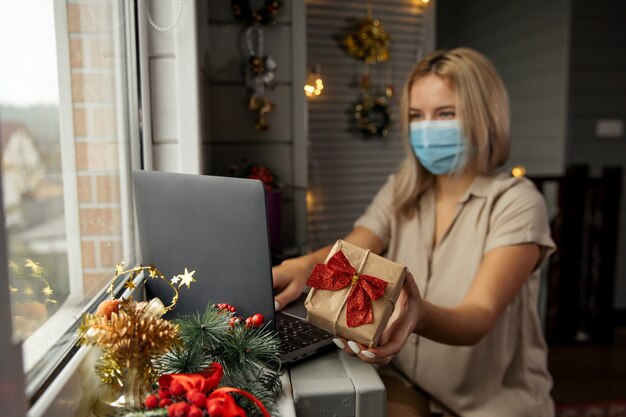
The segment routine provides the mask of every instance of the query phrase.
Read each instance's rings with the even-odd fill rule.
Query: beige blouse
[[[368,228],[380,238],[387,249],[386,257],[397,262],[404,262],[412,273],[424,298],[437,305],[452,307],[461,303],[472,282],[484,255],[492,249],[504,246],[534,242],[542,248],[542,262],[553,249],[544,199],[528,179],[513,178],[506,174],[477,177],[461,200],[451,225],[437,246],[433,248],[435,207],[434,190],[428,189],[420,196],[415,216],[410,219],[395,216],[392,207],[394,175],[390,178],[355,225]],[[394,357],[393,365],[433,398],[433,404],[438,403],[453,413],[465,417],[541,417],[554,415],[554,407],[550,394],[552,380],[547,368],[547,350],[538,315],[538,298],[540,283],[540,272],[538,267],[529,277],[519,293],[503,312],[490,332],[474,346],[449,346],[412,334],[399,356]]]

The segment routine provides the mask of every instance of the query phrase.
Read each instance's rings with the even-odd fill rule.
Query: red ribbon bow
[[[315,288],[334,291],[342,289],[351,284],[352,288],[349,293],[347,299],[347,305],[346,320],[348,327],[354,327],[374,322],[371,299],[375,301],[384,295],[388,283],[381,279],[371,276],[363,274],[358,274],[356,270],[350,263],[342,251],[337,251],[328,261],[326,264],[317,264],[313,270],[311,275],[307,281],[308,286]]]
[[[224,387],[216,388],[220,382],[224,373],[223,368],[219,363],[213,362],[208,369],[201,373],[187,374],[169,374],[161,376],[158,380],[159,386],[171,390],[173,385],[180,384],[182,392],[176,395],[180,395],[194,391],[206,394],[206,408],[208,415],[216,417],[246,417],[247,415],[244,409],[241,408],[230,394],[238,394],[245,397],[253,403],[260,410],[263,417],[270,417],[269,413],[261,401],[253,395],[246,391],[232,387]],[[189,405],[184,402],[170,404],[171,410],[168,407],[168,415],[177,415],[176,406],[183,406],[179,408],[189,409]],[[187,415],[185,410],[181,410],[180,415]]]
[[[181,384],[185,392],[193,390],[197,390],[205,394],[217,387],[222,378],[224,373],[223,368],[219,363],[213,362],[205,372],[189,374],[170,374],[162,375],[158,380],[159,386],[170,388],[173,382]]]

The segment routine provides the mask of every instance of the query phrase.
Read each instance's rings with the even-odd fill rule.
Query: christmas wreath
[[[276,16],[282,5],[280,1],[276,0],[266,0],[261,8],[253,11],[249,0],[232,0],[232,7],[235,19],[239,22],[242,22],[248,25],[258,24],[263,25],[274,24],[276,21]]]
[[[362,100],[355,105],[355,109],[354,116],[362,133],[367,136],[372,136],[383,137],[388,135],[391,124],[391,118],[388,100],[384,97],[379,97],[365,96]]]

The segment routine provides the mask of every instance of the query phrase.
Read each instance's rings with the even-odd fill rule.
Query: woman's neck
[[[462,197],[473,182],[477,175],[474,169],[469,169],[460,174],[440,175],[435,177],[435,190],[437,199],[445,199],[454,198],[456,201]]]

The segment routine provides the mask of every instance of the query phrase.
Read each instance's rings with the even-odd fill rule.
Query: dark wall
[[[530,175],[559,174],[563,172],[565,161],[566,122],[567,102],[568,0],[537,1],[519,0],[439,0],[437,4],[436,43],[438,48],[449,48],[461,46],[471,47],[483,53],[491,59],[502,77],[509,92],[511,104],[511,137],[512,147],[508,167],[522,164]]]
[[[596,135],[596,125],[599,119],[626,123],[626,2],[611,0],[588,2],[580,0],[536,1],[458,0],[438,0],[437,5],[437,48],[468,46],[481,51],[491,58],[504,80],[511,98],[512,124],[512,151],[509,165],[520,163],[526,167],[529,175],[560,174],[570,164],[584,163],[590,166],[592,174],[596,175],[607,165],[626,166],[626,137],[622,134],[612,138],[601,138]],[[626,186],[622,188],[620,219],[615,226],[619,231],[617,254],[618,261],[615,294],[615,309],[626,309],[626,257],[620,256],[626,249]]]
[[[568,135],[566,157],[566,163],[587,163],[597,175],[605,165],[617,165],[626,168],[626,136],[624,132],[613,137],[600,137],[596,132],[598,120],[608,120],[626,123],[626,2],[612,0],[605,0],[590,2],[579,0],[571,0],[571,20],[569,82]],[[619,230],[617,254],[617,283],[615,295],[615,308],[626,309],[626,257],[620,256],[626,249],[626,181],[623,181],[620,209],[620,223],[614,226]]]

